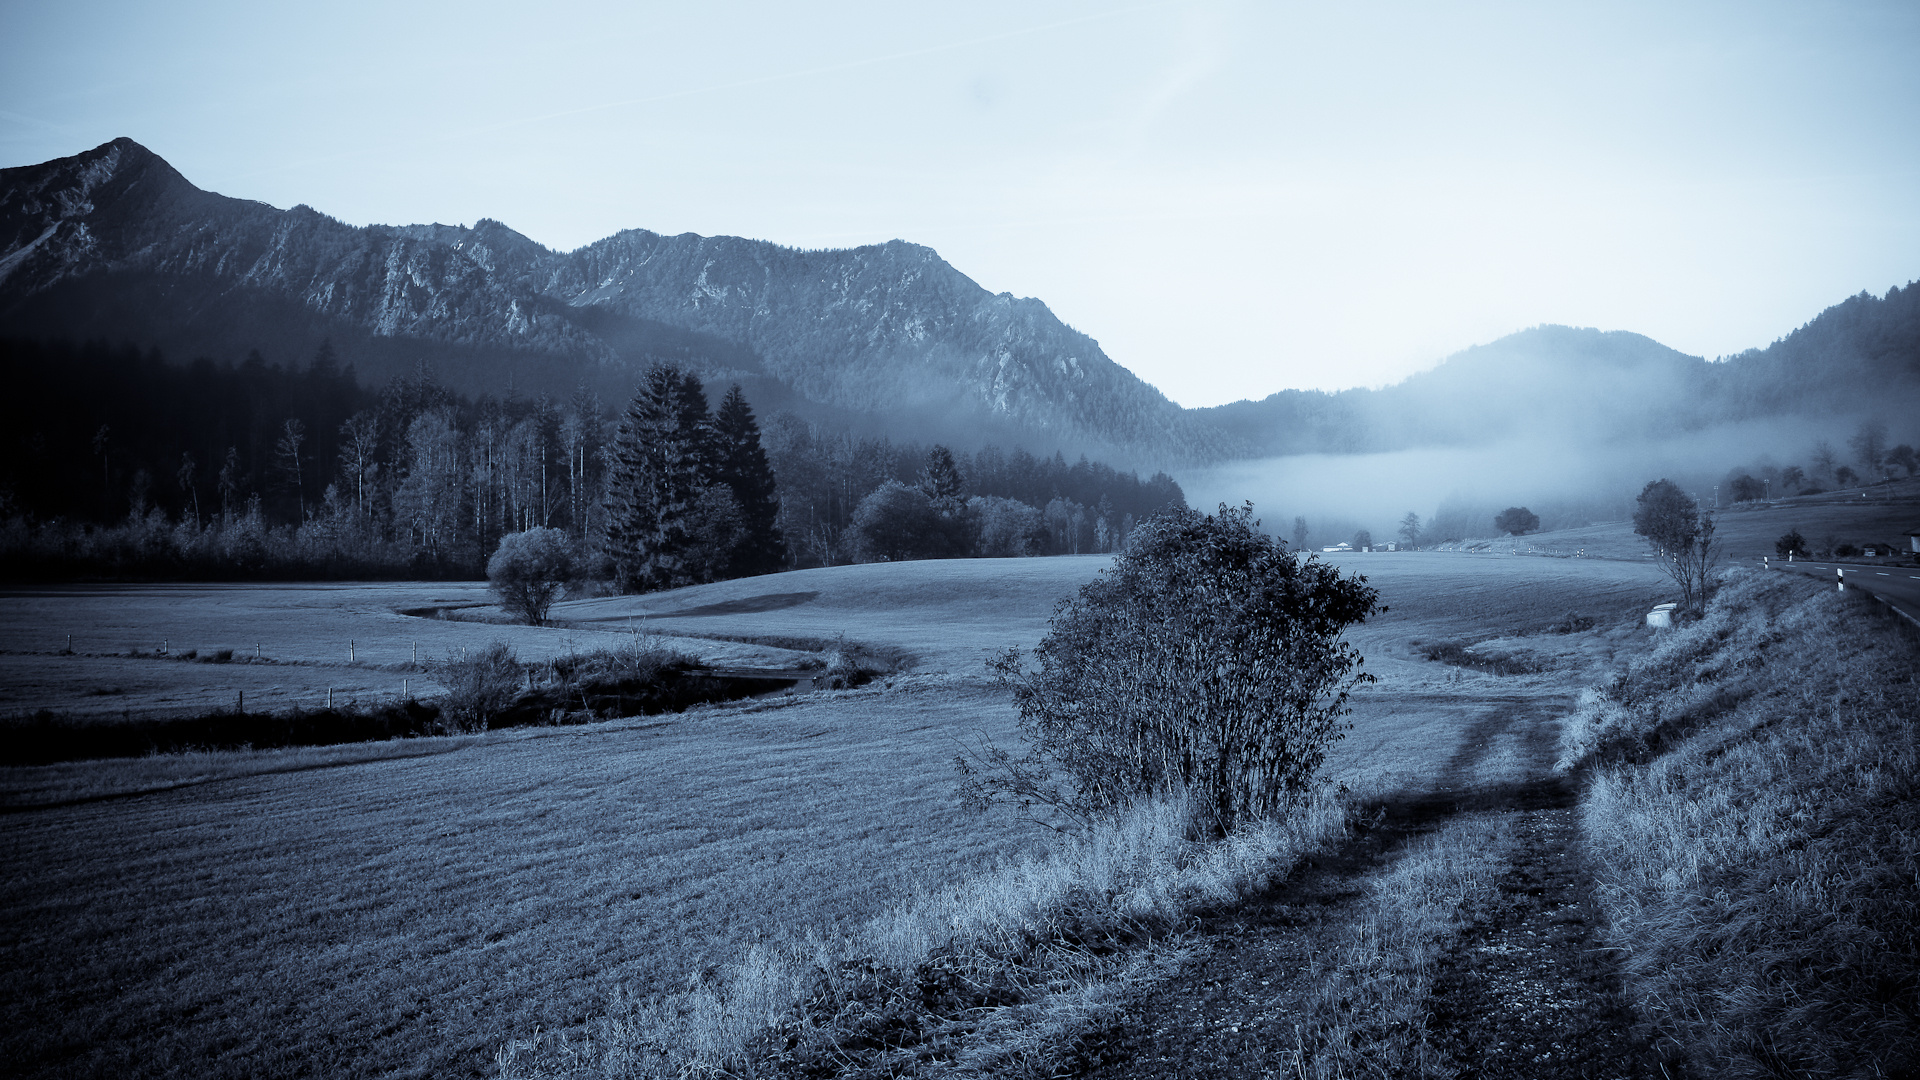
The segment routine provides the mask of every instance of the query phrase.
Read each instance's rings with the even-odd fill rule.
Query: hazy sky
[[[1039,297],[1123,364],[1190,407],[1284,389],[1387,384],[1463,348],[1541,322],[1633,330],[1706,357],[1766,344],[1847,295],[1920,279],[1920,3],[1335,4],[1223,3],[705,4],[109,3],[4,1],[0,23],[0,166],[34,163],[128,135],[164,156],[199,186],[284,207],[303,202],[355,224],[498,219],[547,245],[567,250],[626,227],[743,235],[801,247],[839,247],[902,238],[929,245],[987,289]]]

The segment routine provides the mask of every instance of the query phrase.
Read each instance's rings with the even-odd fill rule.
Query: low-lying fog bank
[[[1420,517],[1427,541],[1497,536],[1492,517],[1508,506],[1526,506],[1539,515],[1544,530],[1630,518],[1635,498],[1646,482],[1666,476],[1696,494],[1706,506],[1714,505],[1716,490],[1731,471],[1798,466],[1808,472],[1815,445],[1824,440],[1846,464],[1848,440],[1860,422],[1852,417],[1821,422],[1793,419],[1748,422],[1639,442],[1584,447],[1548,440],[1514,440],[1491,445],[1347,455],[1309,454],[1237,462],[1184,472],[1178,477],[1192,506],[1203,509],[1251,500],[1266,529],[1291,539],[1296,517],[1306,518],[1310,545],[1317,547],[1352,541],[1356,531],[1367,530],[1378,544],[1398,539],[1400,523],[1410,511]],[[1892,443],[1913,442],[1918,433],[1902,427],[1890,433]]]

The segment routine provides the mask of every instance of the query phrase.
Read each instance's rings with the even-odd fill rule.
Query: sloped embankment
[[[1749,570],[1732,575],[1701,621],[1675,632],[1607,684],[1587,692],[1568,727],[1564,765],[1592,770],[1581,808],[1581,829],[1615,947],[1623,954],[1628,994],[1665,1049],[1685,1058],[1690,1072],[1742,1076],[1891,1076],[1920,1074],[1920,762],[1920,655],[1911,636],[1880,610],[1802,579]]]

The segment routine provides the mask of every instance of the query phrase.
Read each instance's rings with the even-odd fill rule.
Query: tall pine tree
[[[709,441],[707,403],[698,378],[671,366],[655,366],[646,372],[623,417],[615,438],[606,501],[605,545],[617,587],[624,592],[654,591],[692,583],[695,576],[688,557],[695,507],[707,479]]]
[[[747,536],[732,554],[731,572],[738,577],[779,571],[786,564],[786,542],[777,522],[779,507],[775,477],[762,443],[759,427],[738,383],[729,389],[714,417],[713,481],[729,486],[743,515]]]

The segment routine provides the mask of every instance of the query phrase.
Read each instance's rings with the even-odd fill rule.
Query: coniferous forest
[[[782,412],[760,419],[737,385],[710,407],[707,388],[691,374],[664,365],[645,372],[630,402],[607,402],[584,388],[565,397],[465,396],[446,387],[426,365],[377,388],[367,386],[326,347],[290,366],[250,353],[240,364],[173,363],[154,349],[0,340],[0,366],[11,390],[0,406],[0,556],[13,579],[226,579],[479,578],[501,536],[539,526],[564,530],[616,588],[641,591],[786,569],[879,559],[1091,553],[1118,550],[1134,523],[1185,498],[1164,472],[1147,479],[1094,462],[985,446],[974,452],[850,435]]]

